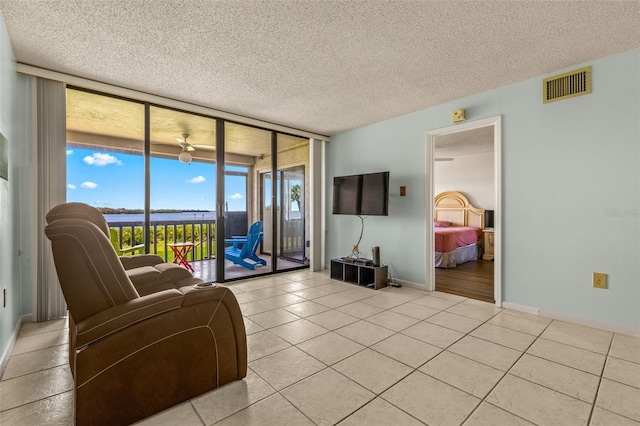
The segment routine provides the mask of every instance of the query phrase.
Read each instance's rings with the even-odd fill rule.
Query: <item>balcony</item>
[[[185,256],[194,269],[193,275],[207,281],[216,281],[216,257],[215,220],[199,219],[195,218],[191,220],[151,220],[149,224],[149,253],[158,255],[166,262],[174,262],[175,256],[168,244],[191,242],[195,247]],[[139,221],[109,221],[108,227],[117,231],[119,245],[121,250],[144,243],[143,232],[143,223]],[[272,256],[259,252],[259,256],[267,262],[266,266],[256,267],[255,271],[247,269],[225,260],[225,280],[264,274],[271,272]],[[246,212],[230,212],[227,221],[227,229],[229,236],[246,234]],[[299,268],[307,264],[279,258],[277,264],[278,271]],[[287,241],[287,250],[292,244],[301,245],[303,241]]]

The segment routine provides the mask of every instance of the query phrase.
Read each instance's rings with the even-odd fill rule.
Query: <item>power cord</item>
[[[364,257],[362,253],[359,252],[359,248],[358,248],[363,236],[364,228],[364,220],[368,217],[363,217],[358,215],[358,217],[361,221],[361,230],[359,238],[356,244],[353,246],[351,254],[347,257],[358,259],[362,257]]]
[[[403,286],[399,283],[389,274],[388,277],[388,284],[390,287],[399,288]]]
[[[387,284],[391,287],[399,288],[403,286],[402,285],[396,281],[396,279],[392,276],[390,272],[389,271],[388,276]],[[383,266],[387,266],[391,269],[395,269],[391,264],[387,264],[381,260],[380,265]]]

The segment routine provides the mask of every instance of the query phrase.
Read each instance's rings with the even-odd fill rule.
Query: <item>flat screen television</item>
[[[357,215],[366,216],[388,216],[389,182],[389,172],[374,173],[346,176],[334,177],[333,194],[333,214]]]

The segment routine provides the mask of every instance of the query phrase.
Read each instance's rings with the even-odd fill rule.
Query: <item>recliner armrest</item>
[[[167,279],[174,282],[178,281],[185,278],[190,278],[194,275],[184,267],[178,264],[172,263],[163,263],[165,262],[154,265],[154,268],[162,273],[163,279]]]
[[[80,351],[82,347],[108,336],[122,329],[147,319],[175,309],[179,309],[183,306],[184,293],[176,289],[171,289],[147,295],[113,307],[97,314],[77,324],[76,346]]]
[[[145,266],[154,266],[158,264],[165,262],[160,256],[153,254],[139,254],[141,255],[127,256],[120,256],[119,258],[125,270]]]
[[[193,286],[186,286],[179,289],[184,295],[182,306],[185,307],[201,303],[213,301],[221,301],[227,297],[232,296],[235,302],[235,297],[232,292],[228,288],[221,285],[214,285],[216,286],[201,288],[197,288]]]

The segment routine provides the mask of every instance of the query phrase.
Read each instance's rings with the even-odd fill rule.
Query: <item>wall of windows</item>
[[[112,243],[123,250],[141,244],[146,252],[158,254],[168,262],[174,259],[173,245],[184,244],[190,245],[188,257],[195,274],[209,281],[220,281],[308,266],[308,255],[304,250],[309,233],[304,208],[308,182],[304,169],[308,162],[308,140],[184,111],[69,87],[67,91],[67,200],[83,202],[102,210],[112,230]],[[214,259],[222,257],[230,237],[246,234],[250,225],[257,221],[265,223],[264,236],[278,232],[278,237],[263,240],[256,252],[263,262],[252,269],[227,260],[216,267]],[[261,205],[259,174],[274,170],[278,177],[279,193],[286,195],[286,207],[266,214]],[[223,153],[224,163],[218,171],[218,153]]]

